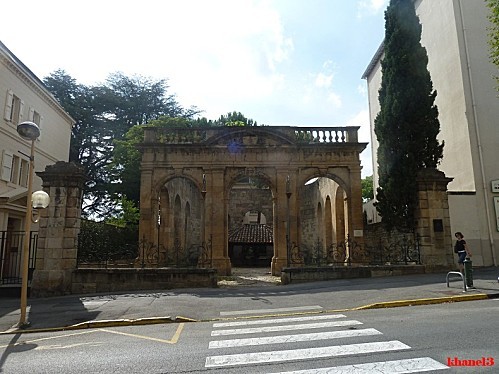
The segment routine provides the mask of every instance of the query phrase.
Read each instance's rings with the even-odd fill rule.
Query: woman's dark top
[[[455,246],[455,253],[464,252],[465,250],[465,246],[466,242],[463,238],[463,240],[457,240]]]

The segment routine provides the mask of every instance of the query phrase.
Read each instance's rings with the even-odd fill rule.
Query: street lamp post
[[[26,318],[27,298],[28,282],[29,260],[30,234],[32,221],[36,222],[33,218],[33,203],[36,209],[48,207],[49,199],[48,194],[42,191],[38,191],[32,194],[33,186],[34,154],[35,141],[40,135],[40,129],[34,122],[22,122],[17,127],[17,131],[20,136],[27,141],[31,141],[27,187],[27,203],[24,229],[25,235],[23,245],[22,274],[21,303],[20,308],[21,312],[18,327],[26,327],[29,323]]]

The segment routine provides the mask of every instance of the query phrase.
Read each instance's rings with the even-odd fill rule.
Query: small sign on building
[[[495,193],[499,193],[499,180],[493,180],[492,182],[491,180],[491,184],[492,192]]]

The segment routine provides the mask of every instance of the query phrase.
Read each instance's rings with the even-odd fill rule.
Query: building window
[[[31,121],[38,125],[38,127],[41,127],[41,123],[43,118],[40,114],[40,113],[35,110],[35,109],[31,107],[29,111],[29,121]]]
[[[28,176],[29,168],[29,161],[25,159],[4,150],[2,160],[2,164],[1,179],[6,181],[23,187],[27,187]]]
[[[40,127],[41,118],[40,114],[36,111],[34,111],[33,118],[33,122],[39,126]]]
[[[8,90],[7,95],[6,104],[4,112],[4,118],[8,121],[15,125],[22,121],[23,108],[24,102],[10,90]]]

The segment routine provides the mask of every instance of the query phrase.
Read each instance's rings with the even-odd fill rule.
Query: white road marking
[[[296,330],[315,329],[319,328],[340,327],[356,325],[362,324],[363,323],[355,320],[349,320],[345,321],[323,322],[316,323],[298,324],[293,325],[273,326],[260,327],[248,328],[237,329],[217,330],[211,332],[211,336],[231,335],[246,334],[261,333],[283,331]]]
[[[213,327],[231,327],[240,326],[257,325],[270,324],[292,322],[296,322],[316,320],[323,320],[332,319],[345,318],[346,316],[342,314],[336,314],[334,315],[321,315],[301,317],[293,317],[285,318],[269,319],[261,320],[263,319],[241,321],[235,322],[226,322],[214,323]]]
[[[315,369],[293,371],[281,372],[272,374],[369,374],[373,373],[382,374],[391,374],[412,373],[445,369],[449,369],[449,367],[429,357],[424,357],[420,358],[389,361],[350,365]]]
[[[282,312],[290,312],[303,311],[320,310],[324,309],[320,306],[302,306],[300,307],[277,308],[271,309],[262,309],[248,310],[232,311],[220,312],[220,316],[236,315],[259,314],[275,313]]]
[[[388,341],[384,342],[378,342],[342,345],[302,349],[260,352],[226,355],[206,357],[205,368],[214,367],[231,366],[275,362],[292,361],[309,359],[330,357],[352,355],[377,352],[381,352],[411,349],[408,345],[404,344],[399,341]]]
[[[316,333],[304,334],[286,335],[267,337],[222,340],[216,341],[212,341],[208,344],[210,349],[225,348],[262,345],[267,344],[275,344],[299,342],[333,339],[354,337],[378,335],[382,335],[382,333],[375,329],[370,328],[368,329],[355,330],[335,331]]]

